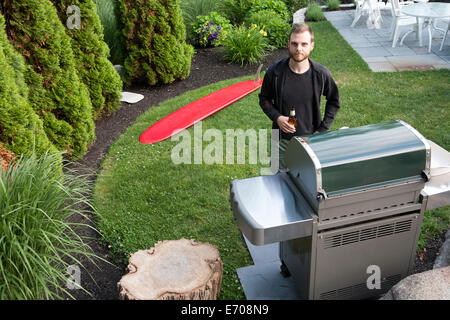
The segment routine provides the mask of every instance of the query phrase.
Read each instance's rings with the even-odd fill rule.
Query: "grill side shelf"
[[[295,187],[287,182],[285,173],[280,173],[275,175],[271,175],[232,181],[230,189],[230,197],[233,213],[242,232],[251,243],[258,246],[303,237],[310,236],[312,232],[312,219],[313,211],[303,197],[299,196],[295,193]]]

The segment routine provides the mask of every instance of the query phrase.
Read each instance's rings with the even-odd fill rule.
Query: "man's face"
[[[310,32],[306,31],[299,33],[292,33],[290,38],[288,42],[288,49],[290,57],[296,62],[301,62],[309,57],[311,52],[314,47],[314,42],[311,41],[311,37]]]

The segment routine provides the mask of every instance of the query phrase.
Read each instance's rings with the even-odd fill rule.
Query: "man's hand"
[[[279,116],[276,122],[281,130],[286,133],[295,133],[296,131],[295,127],[289,124],[288,121],[289,117],[283,116]]]

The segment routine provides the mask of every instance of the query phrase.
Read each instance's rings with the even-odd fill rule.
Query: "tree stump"
[[[198,243],[193,240],[183,239],[177,240],[168,240],[156,243],[154,247],[148,250],[141,250],[133,254],[130,258],[128,268],[129,273],[122,277],[118,284],[120,299],[127,300],[216,300],[220,292],[223,270],[223,265],[217,247],[207,243]]]

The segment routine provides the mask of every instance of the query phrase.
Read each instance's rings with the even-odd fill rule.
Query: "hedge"
[[[125,71],[125,80],[127,84],[145,82],[151,85],[170,83],[178,79],[185,79],[190,73],[191,60],[194,48],[186,43],[186,32],[179,3],[179,0],[119,0],[119,8],[126,48],[129,54],[124,63]]]
[[[78,76],[70,39],[66,34],[63,26],[59,19],[55,8],[49,0],[15,0],[3,2],[1,8],[6,21],[6,31],[10,41],[13,45],[25,58],[26,66],[24,77],[25,81],[29,88],[29,100],[36,113],[43,121],[45,133],[58,150],[66,152],[74,158],[79,157],[86,153],[88,144],[94,140],[94,126],[91,103],[88,90],[80,80]]]
[[[44,154],[48,149],[52,152],[56,152],[56,150],[47,137],[44,131],[42,122],[31,107],[28,98],[28,91],[25,83],[24,76],[25,64],[22,56],[16,52],[8,40],[5,31],[5,22],[4,18],[0,13],[0,146],[4,147],[18,155],[25,154],[31,154],[33,150],[39,155]]]
[[[103,40],[103,30],[100,19],[97,13],[95,3],[91,0],[51,0],[57,10],[61,22],[65,25],[70,17],[78,13],[74,11],[67,13],[67,9],[71,6],[77,6],[79,10],[80,21],[79,30],[76,25],[71,28],[65,27],[66,34],[71,38],[72,48],[74,55],[78,72],[83,82],[87,87],[89,91],[94,113],[94,118],[99,118],[103,115],[108,114],[120,107],[120,102],[122,87],[122,82],[119,75],[115,70],[112,64],[108,59],[110,53],[107,45]]]

